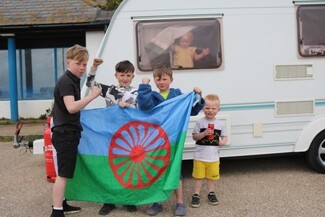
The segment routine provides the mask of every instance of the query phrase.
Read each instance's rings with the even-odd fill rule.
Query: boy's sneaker
[[[128,212],[133,212],[137,211],[137,207],[134,205],[124,205],[124,206]]]
[[[151,207],[147,210],[147,214],[151,216],[157,215],[158,213],[163,211],[163,207],[162,205],[157,203],[153,203]]]
[[[175,216],[185,216],[186,214],[186,209],[184,205],[184,204],[177,203],[175,212]]]
[[[56,210],[52,209],[52,212],[50,217],[65,217],[63,210]]]
[[[191,207],[196,208],[200,206],[200,196],[198,194],[194,194],[192,197],[191,203]]]
[[[82,208],[68,205],[66,200],[64,200],[63,203],[63,208],[64,214],[70,214],[79,212],[81,209]]]
[[[112,210],[116,208],[116,206],[112,204],[103,204],[103,205],[99,211],[99,215],[108,215]]]
[[[218,200],[216,196],[215,192],[210,192],[207,197],[208,197],[208,199],[210,203],[210,204],[215,205],[219,204],[218,203]]]

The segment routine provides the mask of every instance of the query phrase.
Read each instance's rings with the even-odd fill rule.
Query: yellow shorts
[[[197,179],[201,179],[206,178],[210,180],[219,180],[220,178],[219,167],[220,163],[219,161],[215,162],[206,162],[195,160],[193,160],[193,171],[192,176]]]

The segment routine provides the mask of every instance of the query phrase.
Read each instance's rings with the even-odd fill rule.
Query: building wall
[[[53,102],[53,99],[49,100],[21,100],[18,102],[18,106],[19,118],[38,118],[42,115],[46,113],[46,109],[50,108]],[[92,63],[93,58],[97,55],[97,52],[104,35],[104,31],[93,31],[91,32],[87,32],[86,35],[86,46],[89,51],[90,56],[88,65],[90,69],[90,67]],[[10,119],[11,118],[10,105],[10,101],[0,101],[0,118]]]

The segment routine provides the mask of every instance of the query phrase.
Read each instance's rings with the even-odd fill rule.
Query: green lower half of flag
[[[70,200],[74,200],[95,202],[116,204],[135,205],[148,204],[150,203],[164,201],[168,199],[172,191],[178,188],[181,173],[180,171],[183,147],[186,135],[186,132],[181,134],[179,142],[171,144],[170,155],[168,161],[163,160],[164,153],[148,153],[149,157],[143,158],[143,161],[132,161],[132,158],[127,156],[111,160],[107,156],[89,155],[78,155],[74,178],[68,181],[65,197]]]

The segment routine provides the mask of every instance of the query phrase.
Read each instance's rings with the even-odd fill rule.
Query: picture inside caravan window
[[[309,6],[300,6],[297,11],[298,11],[298,25],[299,43],[300,41],[299,48],[299,52],[301,56],[325,56],[325,6],[321,5],[313,6],[307,5]]]
[[[149,71],[158,66],[164,65],[181,70],[185,69],[212,68],[218,68],[222,63],[220,23],[218,19],[190,19],[186,20],[140,21],[136,24],[138,65],[140,70],[145,71]]]

